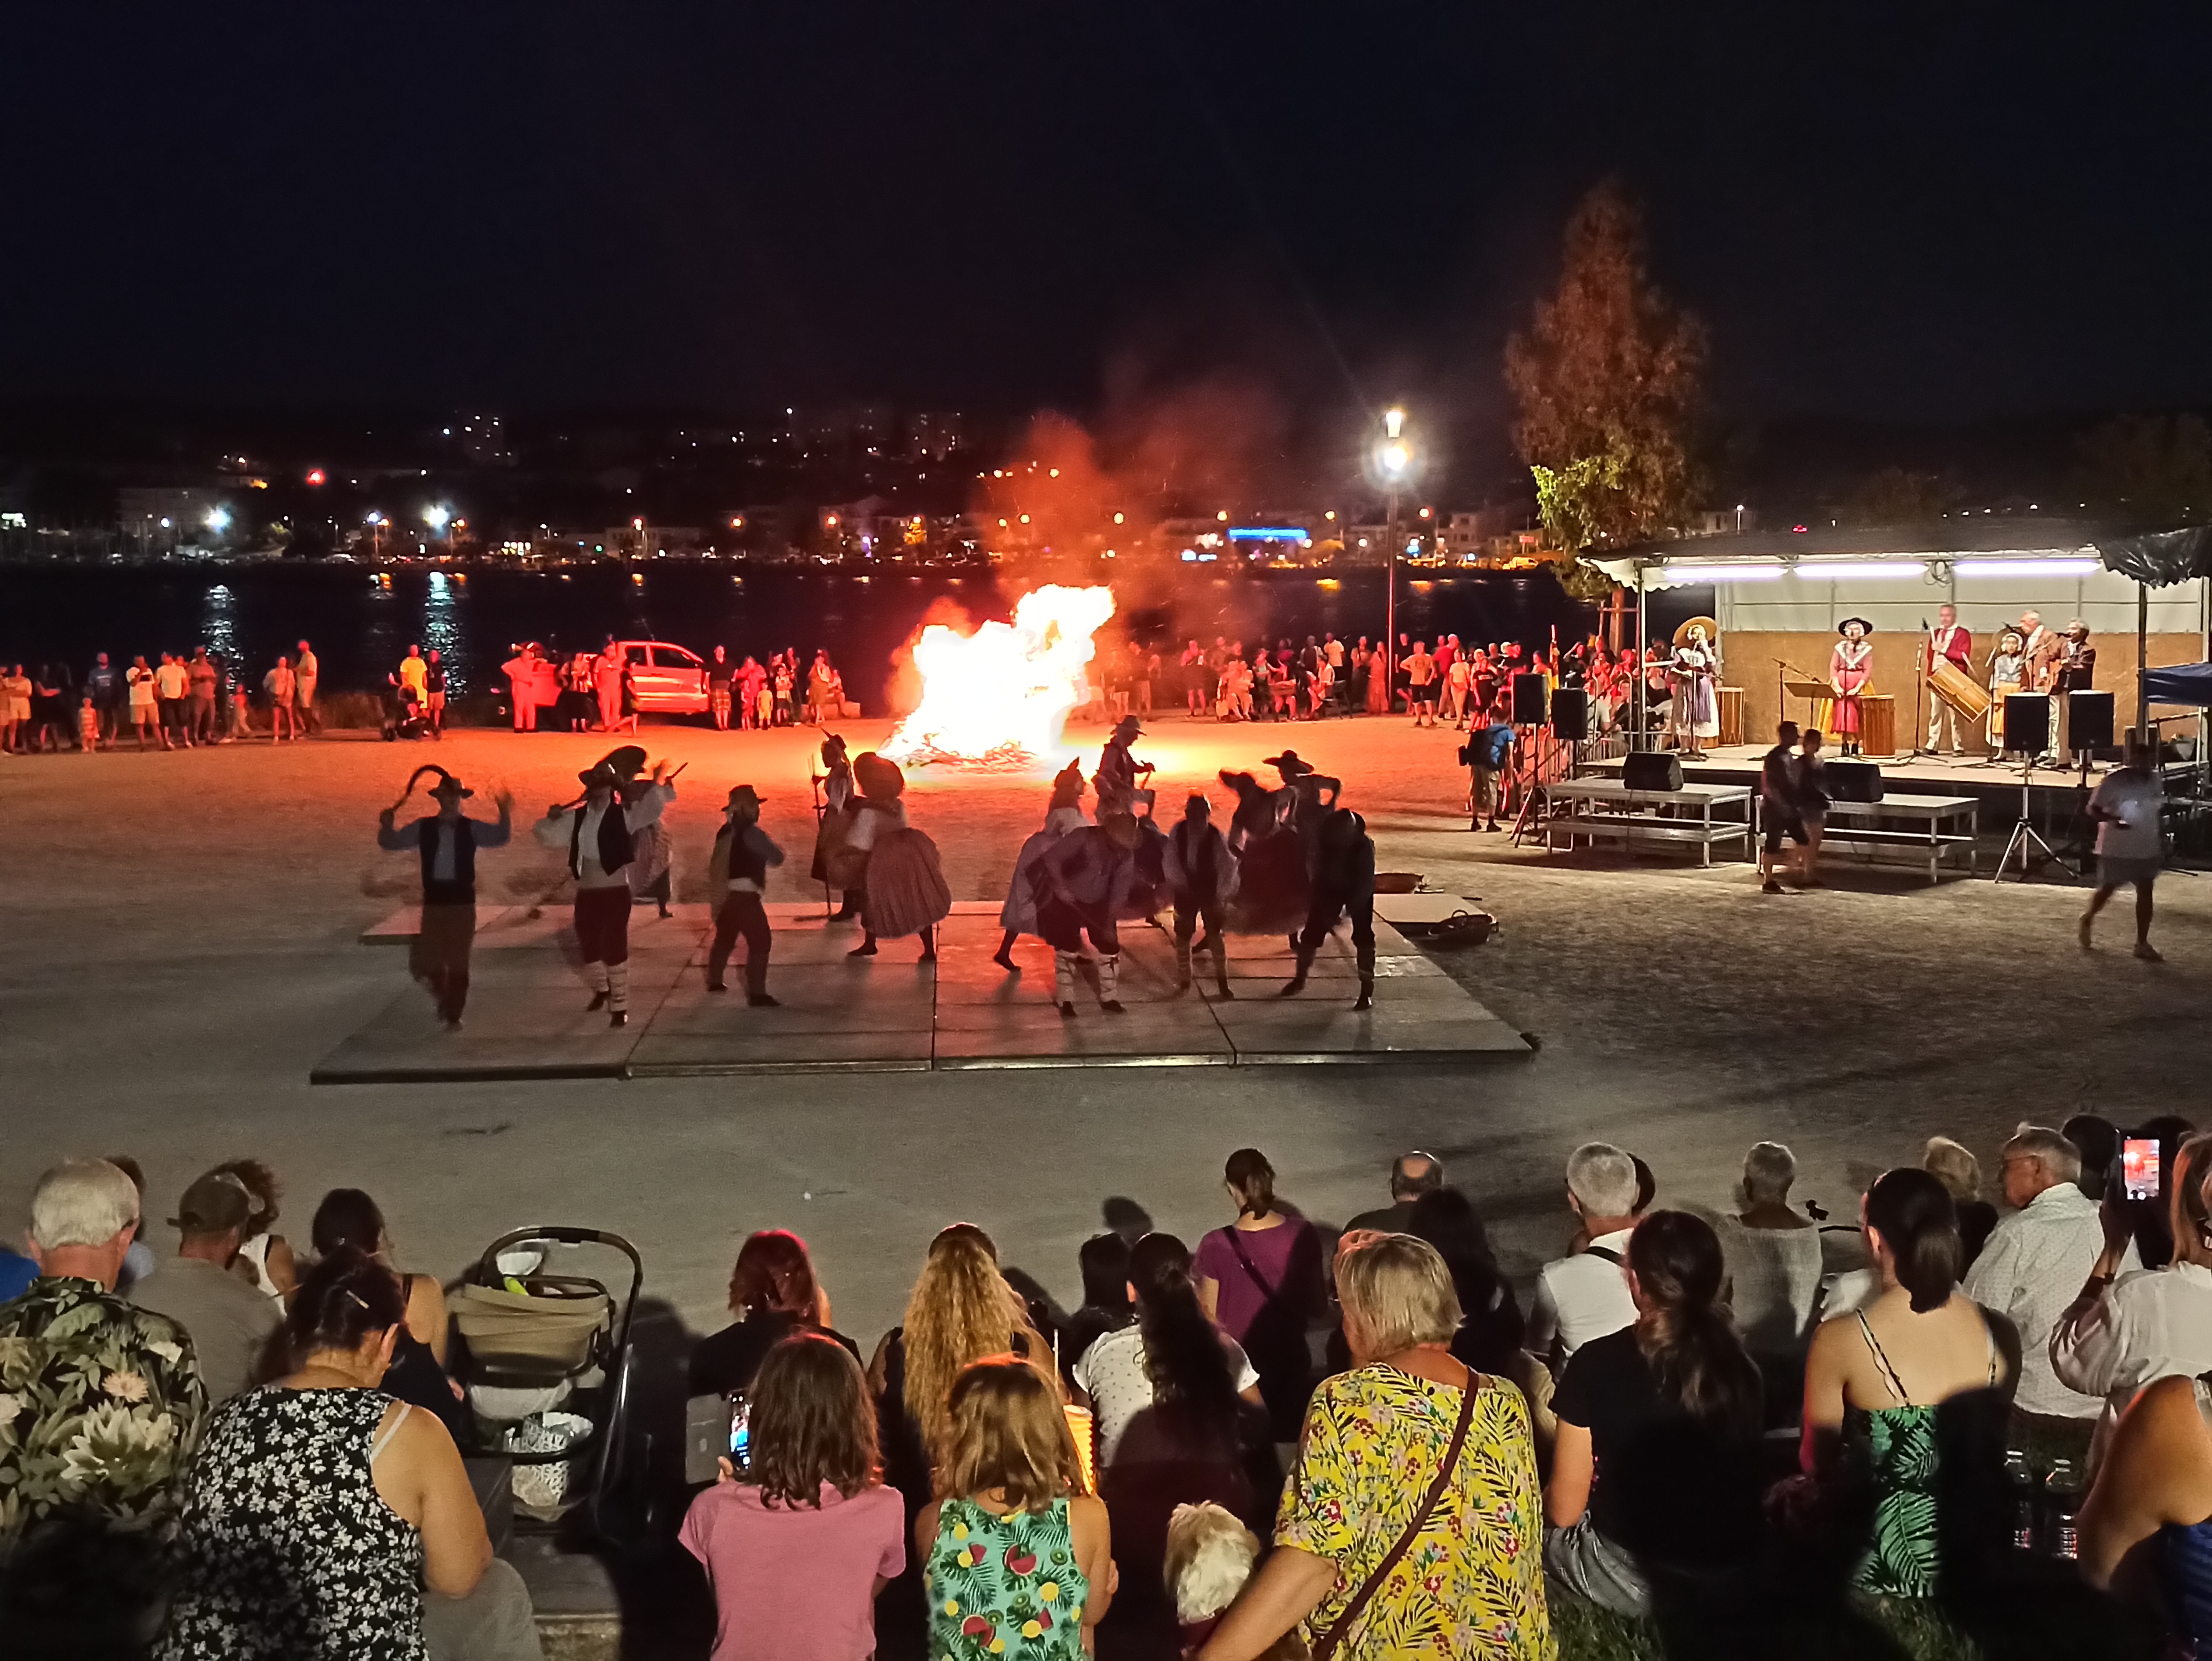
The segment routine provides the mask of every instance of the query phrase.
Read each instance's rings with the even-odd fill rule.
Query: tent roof
[[[1624,548],[1607,558],[1673,558],[1707,563],[1811,556],[1906,557],[2075,555],[2121,531],[2116,525],[2034,513],[1960,514],[1923,525],[1865,528],[1809,527],[1802,532],[1784,529],[1650,542]]]

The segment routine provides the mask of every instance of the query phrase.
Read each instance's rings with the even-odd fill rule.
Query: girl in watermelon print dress
[[[1054,1388],[1027,1362],[1010,1354],[979,1360],[961,1371],[950,1392],[951,1445],[940,1470],[940,1499],[922,1510],[914,1536],[923,1565],[930,1624],[929,1661],[1079,1661],[1089,1651],[1086,1636],[1105,1613],[1115,1586],[1106,1506],[1086,1493],[1073,1440]]]

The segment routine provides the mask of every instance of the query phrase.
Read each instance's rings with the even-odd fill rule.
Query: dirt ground
[[[307,1068],[405,988],[398,953],[356,946],[358,930],[412,896],[413,860],[374,849],[374,820],[417,764],[435,758],[473,783],[481,814],[501,784],[518,797],[518,846],[483,861],[486,899],[535,897],[557,887],[559,859],[529,843],[526,828],[608,746],[604,738],[457,732],[443,745],[387,745],[363,735],[182,753],[0,757],[0,838],[11,866],[0,893],[0,1226],[15,1234],[34,1172],[64,1153],[135,1151],[150,1171],[149,1219],[207,1162],[253,1150],[280,1163],[303,1214],[323,1186],[356,1181],[380,1192],[422,1266],[452,1269],[514,1221],[607,1216],[648,1244],[656,1288],[695,1322],[712,1317],[736,1235],[771,1224],[809,1228],[856,1333],[894,1320],[921,1242],[948,1215],[976,1215],[1058,1290],[1073,1292],[1073,1250],[1108,1194],[1134,1195],[1187,1236],[1223,1220],[1215,1172],[1240,1141],[1268,1147],[1293,1197],[1324,1218],[1378,1202],[1383,1161],[1401,1146],[1431,1146],[1494,1221],[1511,1269],[1526,1275],[1564,1239],[1558,1163],[1577,1141],[1603,1135],[1646,1155],[1669,1199],[1723,1204],[1745,1146],[1764,1135],[1790,1142],[1805,1172],[1801,1191],[1847,1216],[1859,1184],[1939,1129],[1968,1141],[1994,1172],[1996,1144],[2017,1120],[2190,1112],[2212,1043],[2201,1014],[2212,962],[2212,888],[2184,873],[2160,883],[2161,965],[2129,958],[2124,900],[2107,917],[2094,955],[2075,945],[2078,890],[1837,867],[1820,891],[1765,897],[1747,865],[1546,856],[1465,830],[1455,735],[1391,720],[1232,728],[1167,717],[1140,743],[1167,818],[1183,795],[1226,764],[1253,768],[1287,743],[1345,784],[1376,835],[1380,863],[1481,900],[1504,924],[1491,944],[1441,959],[1489,1007],[1542,1043],[1534,1061],[1462,1072],[1399,1068],[896,1079],[310,1089]],[[673,723],[646,727],[647,748],[686,765],[674,814],[681,891],[696,894],[720,798],[741,780],[767,796],[766,825],[790,854],[770,897],[805,897],[812,733],[723,734]],[[911,818],[938,840],[956,897],[996,899],[1048,794],[1043,771],[1025,778],[913,776]],[[886,729],[853,722],[855,751]]]

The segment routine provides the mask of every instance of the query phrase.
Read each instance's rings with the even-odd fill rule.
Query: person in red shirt
[[[1946,603],[1938,607],[1937,625],[1929,631],[1925,669],[1931,673],[1938,662],[1948,662],[1961,672],[1972,678],[1972,638],[1970,631],[1958,624],[1955,606]],[[1932,755],[1948,751],[1954,757],[1963,754],[1963,722],[1957,709],[1931,689],[1927,749]]]

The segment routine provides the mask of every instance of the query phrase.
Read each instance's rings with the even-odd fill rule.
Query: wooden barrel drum
[[[1742,688],[1723,686],[1717,688],[1717,711],[1718,730],[1717,742],[1721,746],[1740,745],[1745,742],[1743,716],[1744,692]]]

